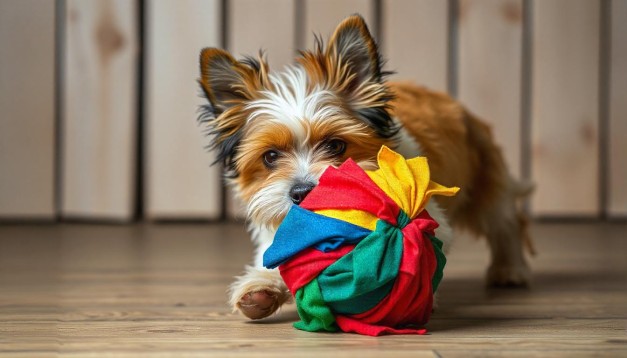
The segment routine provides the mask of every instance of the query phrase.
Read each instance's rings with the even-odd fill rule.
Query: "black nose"
[[[289,195],[291,199],[294,203],[298,205],[299,204],[303,201],[309,192],[313,189],[315,185],[311,183],[296,183],[290,190]]]

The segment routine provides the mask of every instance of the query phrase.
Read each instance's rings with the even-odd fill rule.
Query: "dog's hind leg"
[[[524,255],[525,245],[530,253],[534,253],[530,238],[527,231],[527,219],[523,212],[518,208],[517,201],[529,195],[533,189],[533,185],[520,182],[510,175],[500,149],[493,141],[489,128],[478,120],[470,115],[467,118],[468,139],[471,150],[469,157],[475,167],[475,175],[467,188],[467,196],[462,209],[457,211],[463,224],[477,234],[486,237],[491,250],[491,263],[487,272],[487,283],[492,286],[524,286],[530,283],[531,273]]]
[[[512,180],[506,191],[493,209],[487,211],[483,220],[483,230],[491,250],[491,262],[487,272],[487,285],[499,287],[524,286],[529,285],[531,278],[531,272],[524,256],[525,245],[532,254],[534,252],[528,232],[526,215],[517,208],[516,202],[519,195],[523,195],[521,184]]]

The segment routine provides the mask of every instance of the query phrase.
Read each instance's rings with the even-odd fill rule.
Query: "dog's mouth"
[[[254,225],[276,230],[286,217],[293,205],[299,205],[315,187],[324,171],[323,170],[319,173],[307,175],[304,179],[285,181],[278,181],[265,186],[259,190],[248,200],[247,211],[247,217],[249,222]],[[365,170],[373,170],[377,168],[376,162],[372,160],[366,160],[356,163]]]
[[[250,223],[270,229],[277,229],[287,215],[293,205],[299,205],[317,184],[309,180],[307,184],[295,185],[288,185],[279,183],[270,185],[261,189],[251,197],[248,203],[247,210],[247,217]]]

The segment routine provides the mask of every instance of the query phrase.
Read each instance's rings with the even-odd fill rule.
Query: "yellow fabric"
[[[415,218],[424,208],[432,195],[436,195],[453,196],[459,191],[459,187],[445,187],[430,180],[430,174],[427,157],[418,157],[406,160],[403,156],[393,151],[384,145],[380,150],[377,158],[379,169],[372,171],[366,171],[367,175],[411,218]]]
[[[355,225],[374,231],[375,230],[377,221],[380,220],[376,216],[364,211],[354,209],[346,210],[326,209],[324,210],[316,210],[315,212],[318,214],[329,217],[348,222]]]
[[[407,160],[401,155],[384,146],[380,150],[377,158],[379,169],[372,171],[366,171],[367,175],[413,220],[424,208],[432,195],[454,196],[460,189],[456,187],[445,187],[430,180],[430,174],[427,157],[418,157]],[[318,214],[345,221],[373,231],[376,229],[376,224],[379,219],[374,215],[360,210],[352,209],[346,210],[326,209],[314,211]]]

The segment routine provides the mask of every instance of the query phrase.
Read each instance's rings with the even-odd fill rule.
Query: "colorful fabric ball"
[[[337,168],[330,167],[322,174],[318,186],[311,191],[300,206],[293,206],[278,229],[273,242],[264,254],[264,266],[278,269],[295,299],[300,320],[294,327],[307,331],[343,331],[375,336],[386,334],[425,334],[424,326],[430,318],[434,294],[442,278],[446,259],[442,250],[442,242],[436,238],[434,232],[438,225],[424,209],[431,195],[453,196],[460,189],[445,187],[431,181],[427,158],[419,157],[407,160],[387,147],[382,147],[377,157],[379,169],[366,172],[350,159]]]

